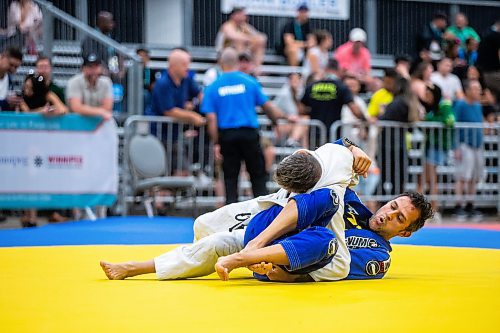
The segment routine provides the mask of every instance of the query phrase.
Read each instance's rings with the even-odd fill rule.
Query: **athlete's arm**
[[[325,188],[314,191],[308,194],[299,194],[293,197],[267,228],[246,245],[245,250],[252,250],[261,248],[265,246],[281,236],[295,230],[302,230],[314,223],[324,222],[324,227],[329,222],[329,218],[322,218],[327,214],[331,216],[338,210],[340,201],[338,196],[334,190]]]
[[[372,162],[370,157],[360,148],[353,143],[347,138],[342,138],[332,142],[335,144],[341,145],[348,148],[352,153],[354,158],[353,167],[354,172],[365,177],[366,178],[370,166]]]
[[[270,281],[279,282],[314,282],[314,280],[310,275],[306,274],[291,274],[287,272],[281,268],[273,265],[273,266],[272,270],[266,273],[266,275],[269,279]]]

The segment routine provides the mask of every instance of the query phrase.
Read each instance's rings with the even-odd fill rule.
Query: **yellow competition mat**
[[[295,284],[264,283],[252,279],[249,271],[242,269],[234,271],[229,282],[219,281],[214,275],[200,279],[176,281],[156,281],[154,275],[147,275],[121,281],[108,281],[99,266],[99,259],[115,262],[131,260],[147,260],[175,246],[67,246],[12,248],[0,248],[0,332],[10,333],[29,332],[233,332],[500,332],[500,250],[395,245],[392,254],[392,263],[388,275],[382,280]]]

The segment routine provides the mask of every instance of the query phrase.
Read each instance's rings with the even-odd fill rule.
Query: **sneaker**
[[[468,215],[466,211],[462,208],[456,208],[453,215],[457,220],[461,221],[465,221],[467,219]]]

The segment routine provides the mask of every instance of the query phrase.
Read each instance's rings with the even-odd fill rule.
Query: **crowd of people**
[[[271,101],[263,92],[259,79],[267,43],[267,36],[250,25],[244,8],[234,8],[220,29],[215,42],[218,51],[217,64],[203,75],[203,86],[198,85],[190,68],[191,57],[187,49],[177,48],[171,52],[167,70],[155,71],[148,67],[149,53],[145,48],[136,49],[144,64],[144,115],[166,116],[195,127],[206,126],[215,154],[224,175],[224,190],[218,193],[225,196],[227,204],[238,201],[238,184],[241,162],[245,162],[255,196],[267,194],[266,184],[273,155],[262,148],[263,139],[259,135],[256,107],[261,107],[276,128],[276,144],[297,148],[310,146],[307,122],[313,120],[321,122],[328,130],[337,120],[352,124],[343,126],[341,135],[349,137],[361,145],[374,162],[360,187],[362,194],[371,195],[379,185],[385,193],[392,195],[404,191],[406,150],[406,131],[402,128],[376,128],[380,121],[393,121],[410,124],[420,121],[441,122],[445,127],[444,132],[425,130],[425,172],[419,182],[419,191],[438,195],[436,167],[448,163],[449,151],[453,151],[457,165],[456,194],[474,194],[483,174],[482,153],[483,134],[481,130],[461,130],[454,141],[451,129],[455,122],[481,123],[498,121],[498,103],[500,96],[500,19],[481,36],[468,23],[464,13],[456,14],[454,25],[448,26],[447,16],[439,11],[417,36],[417,49],[414,56],[397,55],[394,68],[387,68],[382,79],[373,75],[370,52],[366,46],[367,34],[362,28],[351,29],[347,42],[334,41],[329,31],[312,29],[307,5],[303,4],[297,8],[297,15],[283,26],[277,50],[294,69],[275,99]],[[0,110],[13,110],[21,112],[39,112],[48,116],[65,114],[71,112],[110,119],[118,104],[114,85],[124,78],[124,60],[112,49],[87,38],[82,43],[83,62],[80,73],[71,78],[65,88],[58,86],[53,80],[51,59],[39,54],[34,69],[25,79],[20,93],[13,91],[11,77],[22,62],[22,53],[16,48],[6,48],[0,56]],[[14,1],[9,10],[9,26],[6,32],[9,36],[18,31],[33,39],[42,16],[35,15],[38,7],[31,1]],[[110,37],[114,27],[113,14],[103,11],[97,16],[97,30]],[[470,200],[464,207],[459,199],[456,209],[457,217],[480,216]],[[28,210],[23,218],[23,226],[36,225],[37,211]],[[397,161],[388,168],[377,165],[377,151],[381,151],[384,160]],[[54,212],[54,220],[65,220],[62,212]],[[433,209],[438,210],[438,201],[433,200]],[[368,203],[371,209],[376,209],[376,203]],[[287,120],[286,124],[278,123],[279,118]]]

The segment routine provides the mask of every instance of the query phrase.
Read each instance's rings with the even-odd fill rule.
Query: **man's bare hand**
[[[277,266],[273,266],[272,270],[268,271],[266,274],[269,279],[269,280],[277,282],[295,282],[296,276],[298,275],[294,275],[287,272],[281,268]]]
[[[206,124],[206,119],[202,116],[198,114],[193,112],[191,119],[191,124],[197,127],[200,127]]]
[[[372,162],[370,158],[364,151],[357,147],[353,146],[350,147],[352,147],[351,151],[354,157],[353,168],[353,169],[357,174],[361,175],[365,178],[367,177],[369,168]]]

